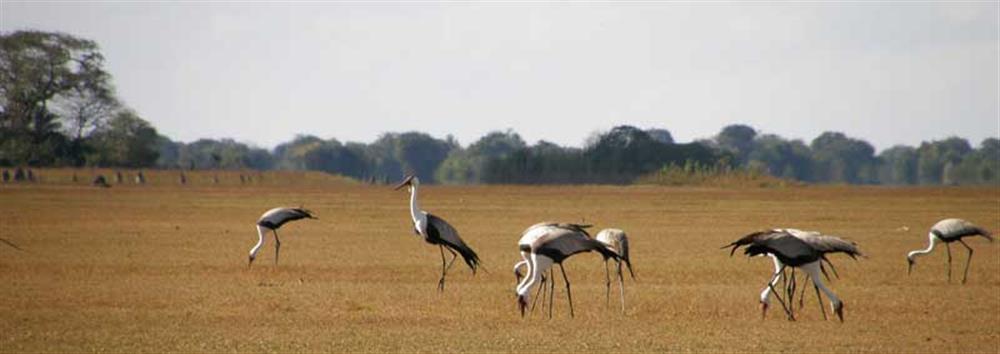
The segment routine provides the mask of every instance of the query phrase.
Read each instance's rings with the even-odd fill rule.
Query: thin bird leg
[[[967,262],[965,266],[962,284],[966,283],[969,267],[973,253],[973,249],[966,244],[963,240],[959,239],[958,241],[968,250],[968,255]]]
[[[801,291],[799,295],[800,295],[799,300],[800,309],[804,308],[804,293],[808,287],[804,286]],[[810,277],[807,272],[804,276],[804,282],[807,282],[810,278]]]
[[[444,286],[446,271],[446,260],[444,254],[444,247],[440,245],[439,244],[440,255],[441,253],[442,265],[442,273],[438,286],[439,292],[444,290]]]
[[[786,313],[789,317],[789,319],[794,321],[794,318],[781,298],[776,290],[773,286],[772,283],[778,276],[782,274],[786,266],[783,264],[779,271],[775,272],[771,279],[767,283],[768,287],[770,288],[772,293],[782,306]]]
[[[822,297],[819,288],[814,283],[814,289],[815,289],[818,301],[818,304],[821,310],[824,320],[828,319],[825,311],[825,307],[823,306]]]
[[[543,276],[539,285],[538,289],[536,290],[536,294],[535,298],[532,302],[531,306],[530,311],[533,312],[535,308],[537,302],[540,297],[544,296],[544,292],[546,283],[546,278]],[[543,308],[544,306],[544,300],[542,300]]]
[[[274,233],[275,239],[275,265],[277,265],[278,264],[279,254],[281,243],[278,236],[276,229],[273,229],[272,232]]]
[[[552,318],[554,294],[554,278],[552,277],[552,273],[551,268],[548,273],[550,278],[549,281],[550,288],[549,289],[549,318]]]
[[[827,281],[831,281],[828,274],[827,276],[822,260],[823,261],[827,262],[825,263],[830,266],[831,270],[836,278],[839,279],[839,275],[836,270],[832,262],[831,262],[824,256],[822,256],[820,264],[820,268],[822,272],[826,275]]]
[[[786,298],[788,302],[790,310],[794,313],[794,306],[793,304],[796,285],[795,272],[795,268],[790,268],[790,275],[788,280],[788,284],[786,287]]]
[[[618,261],[617,264],[617,272],[619,281],[620,291],[621,306],[622,314],[625,314],[625,302],[624,279],[622,269],[622,262]]]
[[[948,268],[948,273],[947,271],[948,277],[948,281],[950,284],[951,280],[951,268],[952,258],[950,250],[950,246],[949,243],[945,243],[948,259],[947,257],[948,263],[947,262]]]
[[[447,272],[452,266],[457,257],[457,253],[451,249],[446,247],[444,248],[449,251],[453,257],[452,258],[449,262],[446,268],[445,272]]]
[[[567,276],[561,263],[559,263],[560,269],[564,279],[566,287],[567,294],[570,310],[571,318],[574,317],[574,312],[571,293],[571,286]]]
[[[606,306],[607,308],[610,304],[610,289],[611,283],[608,266],[608,259],[606,258],[605,257],[604,261],[606,273]]]

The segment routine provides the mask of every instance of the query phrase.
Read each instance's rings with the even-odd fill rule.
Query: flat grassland
[[[22,252],[0,243],[0,352],[246,352],[281,351],[396,352],[758,352],[1000,352],[1000,248],[980,237],[967,241],[975,250],[967,285],[959,284],[967,251],[957,244],[952,247],[954,281],[947,282],[945,247],[919,260],[911,276],[906,275],[905,253],[926,246],[928,228],[940,218],[961,217],[1000,231],[1000,188],[801,187],[770,189],[676,188],[645,186],[421,186],[422,207],[450,221],[482,258],[486,271],[473,276],[461,261],[455,263],[443,294],[436,289],[440,268],[440,251],[414,236],[408,214],[408,193],[384,187],[338,182],[303,184],[178,184],[118,185],[104,190],[79,183],[0,184],[0,236],[22,248]],[[511,265],[519,259],[516,243],[525,227],[541,220],[561,220],[622,228],[630,234],[637,280],[626,279],[627,314],[619,314],[616,297],[606,307],[603,263],[597,254],[582,254],[565,261],[571,282],[577,317],[570,319],[559,277],[554,319],[537,312],[521,319],[516,307]],[[756,300],[773,267],[770,259],[730,256],[720,247],[751,231],[771,227],[793,227],[826,232],[856,241],[870,257],[854,261],[841,255],[832,257],[841,277],[828,284],[845,302],[845,322],[823,320],[811,288],[795,322],[787,321],[777,301],[763,321]],[[280,265],[274,266],[273,239],[269,241],[251,270],[247,266],[247,251],[258,240],[253,224],[263,211],[275,206],[302,204],[321,218],[287,224],[279,231],[283,242]]]

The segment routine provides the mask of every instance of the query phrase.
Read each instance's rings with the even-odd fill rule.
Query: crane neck
[[[418,199],[418,193],[416,185],[410,185],[409,188],[411,196],[410,201],[410,207],[411,215],[414,221],[420,220],[422,215],[422,211],[419,204]]]
[[[527,298],[530,294],[531,289],[540,282],[543,274],[546,271],[552,266],[553,260],[547,257],[532,253],[530,256],[531,259],[528,263],[528,281],[519,288],[517,292],[518,295]]]
[[[932,233],[928,233],[929,240],[929,244],[927,248],[922,250],[917,250],[913,251],[908,254],[908,258],[912,259],[917,256],[922,256],[932,252],[936,245],[938,238]]]

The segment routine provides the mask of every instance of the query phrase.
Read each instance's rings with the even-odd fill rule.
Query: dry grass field
[[[766,189],[592,186],[525,187],[506,186],[422,187],[422,207],[447,219],[479,253],[487,271],[474,276],[458,261],[442,294],[436,288],[440,265],[438,250],[412,235],[406,192],[335,180],[310,179],[310,183],[213,184],[202,182],[180,186],[163,176],[162,182],[140,186],[124,184],[105,189],[69,183],[63,174],[34,185],[0,185],[0,236],[25,250],[0,245],[0,352],[458,352],[1000,352],[1000,246],[979,238],[968,242],[976,250],[967,285],[957,283],[967,255],[961,246],[953,247],[955,282],[947,283],[944,247],[919,260],[912,276],[906,276],[905,252],[926,246],[928,227],[943,217],[961,217],[1000,231],[1000,188],[801,187]],[[630,233],[637,281],[627,280],[627,315],[605,306],[603,263],[595,253],[576,256],[565,263],[573,288],[576,318],[569,318],[561,281],[557,285],[555,318],[549,319],[537,312],[521,319],[514,299],[511,265],[519,259],[516,244],[524,227],[542,220],[584,221],[598,228],[619,227]],[[823,321],[811,288],[797,322],[787,321],[776,302],[764,321],[756,300],[773,267],[769,258],[731,257],[719,247],[753,230],[778,226],[818,230],[855,240],[870,257],[856,262],[840,255],[833,258],[841,277],[829,285],[845,302],[845,322]],[[281,264],[274,266],[273,243],[268,243],[252,269],[247,269],[247,250],[256,242],[255,219],[272,206],[302,204],[320,217],[283,226]]]

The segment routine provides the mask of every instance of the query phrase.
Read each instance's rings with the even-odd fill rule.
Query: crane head
[[[766,317],[766,314],[769,307],[769,304],[766,302],[761,301],[760,304],[762,319],[763,321]]]
[[[404,179],[395,186],[394,185],[394,190],[398,190],[404,186],[411,186],[419,183],[419,180],[413,175],[407,175]]]
[[[843,302],[839,302],[835,304],[834,309],[835,314],[837,315],[841,323],[843,323],[844,319],[843,318],[843,310],[844,306]]]
[[[518,307],[522,317],[524,317],[528,304],[527,303],[527,296],[525,295],[521,295],[519,294],[517,298]]]
[[[912,269],[915,262],[914,261],[911,257],[908,256],[907,258],[908,266],[908,270],[907,274],[909,275],[912,273]]]

